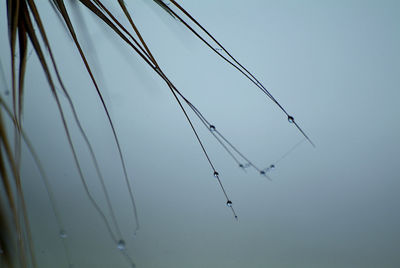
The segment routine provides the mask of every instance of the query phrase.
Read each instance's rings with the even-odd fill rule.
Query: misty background
[[[244,173],[189,110],[193,121],[238,215],[238,222],[234,219],[223,194],[189,125],[167,86],[140,58],[84,8],[67,1],[82,43],[103,92],[119,137],[138,208],[140,228],[134,236],[135,223],[115,143],[103,109],[71,39],[47,1],[37,1],[65,84],[70,92],[82,123],[98,158],[126,244],[126,251],[138,267],[399,267],[400,218],[399,211],[400,107],[400,3],[396,1],[178,1],[184,7],[266,86],[316,144],[316,149],[304,141],[276,164],[276,168],[268,173],[272,182],[249,168]],[[147,44],[163,70],[175,85],[217,129],[259,167],[264,168],[277,161],[303,138],[278,107],[253,85],[202,43],[180,23],[152,1],[134,0],[126,3]],[[84,192],[67,142],[58,111],[34,51],[29,59],[26,80],[24,126],[47,172],[68,237],[66,241],[74,267],[129,267]],[[23,148],[22,177],[39,267],[67,267],[65,254],[46,191],[28,150]],[[61,96],[79,158],[93,195],[109,217],[103,194],[88,152],[73,120],[65,98]],[[10,60],[8,39],[1,38],[1,61],[6,77],[10,77]],[[7,36],[6,6],[4,1],[0,4],[1,36]],[[6,94],[10,84],[1,88],[2,97],[11,100],[11,94]],[[123,22],[123,12],[107,3]]]

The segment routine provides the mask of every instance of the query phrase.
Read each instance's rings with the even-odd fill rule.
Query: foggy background
[[[98,158],[127,247],[126,251],[138,267],[383,267],[399,267],[400,218],[399,211],[400,107],[400,4],[396,1],[178,1],[245,66],[257,77],[294,118],[316,144],[316,149],[305,141],[278,163],[267,179],[250,168],[244,173],[189,110],[194,123],[238,215],[235,221],[210,167],[188,123],[165,83],[134,53],[108,29],[82,7],[71,9],[78,35],[99,82],[118,134],[134,191],[141,227],[135,236],[133,215],[114,140],[99,100],[75,48],[47,1],[37,1],[64,81],[72,97],[83,125]],[[177,21],[151,0],[125,1],[139,29],[161,67],[178,89],[236,146],[259,167],[264,168],[275,162],[303,138],[280,110],[257,88],[217,56]],[[29,59],[26,82],[24,126],[38,153],[51,183],[68,236],[67,243],[74,267],[129,267],[84,192],[61,124],[60,117],[34,51]],[[24,148],[22,171],[25,192],[39,267],[67,267],[67,261],[46,191],[29,152]],[[58,88],[84,172],[93,195],[109,217],[103,194],[88,152],[74,122],[66,100]],[[1,61],[8,80],[10,76],[8,39],[1,38]],[[4,0],[1,4],[1,36],[8,36]],[[122,21],[123,14],[116,5],[113,9]],[[2,85],[2,97],[12,100]]]

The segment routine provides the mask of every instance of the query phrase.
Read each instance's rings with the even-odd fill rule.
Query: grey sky
[[[134,225],[116,148],[103,111],[75,50],[46,4],[41,4],[64,80],[70,90],[82,121],[97,153],[127,245],[127,250],[138,267],[255,267],[364,267],[399,267],[400,185],[398,171],[400,143],[399,105],[400,91],[400,3],[393,1],[225,1],[180,1],[233,55],[254,73],[289,112],[317,145],[315,149],[306,141],[280,162],[271,174],[272,183],[252,170],[244,173],[191,113],[194,122],[238,214],[239,221],[234,220],[210,168],[189,126],[165,83],[120,41],[112,38],[110,31],[96,25],[92,16],[83,11],[97,53],[91,53],[91,61],[100,63],[96,70],[118,132],[134,187],[141,225],[136,237],[131,237]],[[161,66],[178,88],[227,138],[260,167],[267,167],[303,138],[277,107],[253,85],[209,50],[178,22],[151,1],[126,1],[143,35]],[[51,178],[69,237],[71,255],[76,267],[128,267],[107,233],[104,225],[85,196],[72,160],[53,100],[38,67],[36,57],[32,54],[27,75],[25,125]],[[35,243],[41,267],[66,267],[63,250],[45,191],[26,151],[23,167],[29,189],[26,194],[31,213]],[[72,126],[74,138],[94,196],[106,207],[93,167],[76,127]],[[1,40],[2,65],[9,66],[8,42]],[[1,34],[5,37],[5,4],[1,9]],[[88,43],[82,39],[87,50],[91,49]]]

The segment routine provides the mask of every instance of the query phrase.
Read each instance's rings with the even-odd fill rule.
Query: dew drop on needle
[[[59,237],[63,239],[66,239],[68,237],[67,233],[63,230],[62,229],[59,233]]]
[[[117,244],[117,248],[122,251],[125,250],[126,246],[125,245],[125,241],[121,239],[122,240],[119,240]]]

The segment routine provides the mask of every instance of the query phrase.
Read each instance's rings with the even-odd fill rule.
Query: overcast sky
[[[118,133],[135,196],[141,227],[135,237],[133,215],[115,144],[103,110],[71,40],[45,1],[40,6],[64,81],[71,94],[82,122],[96,152],[127,247],[126,251],[138,267],[219,267],[286,267],[352,267],[399,267],[400,218],[399,211],[400,108],[400,1],[178,1],[244,65],[256,75],[317,145],[315,149],[305,141],[281,159],[302,137],[280,109],[256,87],[218,57],[181,24],[152,1],[136,0],[126,2],[139,29],[161,67],[176,86],[226,138],[261,169],[275,163],[277,167],[269,173],[271,182],[249,167],[245,173],[213,138],[209,131],[189,112],[238,216],[235,221],[204,154],[182,112],[165,83],[134,53],[81,7],[82,17],[74,16],[82,43],[99,81]],[[38,64],[37,57],[32,52],[27,73],[24,125],[46,169],[59,205],[59,212],[68,233],[67,243],[73,267],[130,267],[118,251],[104,224],[85,194],[73,161],[55,104]],[[39,267],[68,267],[65,255],[45,189],[31,158],[25,149],[23,171]],[[74,140],[90,189],[109,218],[107,206],[86,147],[74,124],[66,100],[59,91],[70,123]],[[9,56],[7,39],[1,38],[1,60],[5,73],[9,75]],[[1,6],[1,35],[6,36],[5,2]],[[115,6],[114,11],[122,18],[122,12]],[[82,26],[82,18],[86,23],[89,35]]]

